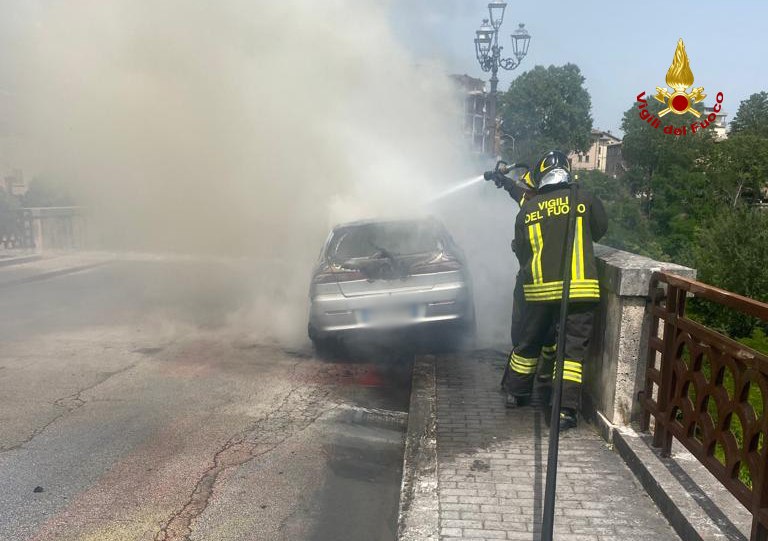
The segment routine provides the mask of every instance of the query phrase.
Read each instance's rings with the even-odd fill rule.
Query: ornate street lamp
[[[518,60],[522,60],[527,54],[531,38],[523,23],[520,23],[518,29],[513,33],[511,35],[513,51],[515,56]]]
[[[482,70],[486,72],[491,72],[488,114],[491,123],[490,132],[494,154],[496,150],[496,117],[497,103],[498,69],[513,70],[519,66],[522,60],[527,54],[531,36],[524,27],[524,24],[520,24],[516,31],[511,34],[512,48],[514,56],[510,58],[501,58],[503,47],[498,45],[498,34],[503,21],[507,3],[502,1],[495,1],[488,3],[489,19],[483,19],[483,23],[477,31],[475,40],[476,56]]]
[[[494,30],[488,23],[488,19],[483,19],[483,23],[480,28],[476,32],[477,36],[475,40],[476,50],[476,54],[478,58],[488,57],[489,53],[490,53],[493,40]]]
[[[506,2],[500,1],[496,2],[490,2],[488,5],[489,12],[491,25],[492,25],[494,29],[498,30],[503,22],[504,13],[507,5]]]

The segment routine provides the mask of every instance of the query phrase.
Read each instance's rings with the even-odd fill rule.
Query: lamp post
[[[531,37],[521,22],[518,27],[511,35],[513,56],[509,58],[502,58],[501,54],[503,47],[498,44],[498,34],[503,21],[507,3],[502,1],[496,1],[488,3],[489,19],[483,19],[483,23],[476,33],[475,44],[476,56],[482,70],[491,73],[488,111],[491,123],[490,134],[492,138],[492,147],[495,155],[496,151],[496,123],[498,72],[499,68],[506,70],[513,70],[519,66],[522,60],[527,54]]]

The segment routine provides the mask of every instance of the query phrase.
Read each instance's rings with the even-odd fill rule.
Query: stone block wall
[[[599,411],[607,421],[615,425],[624,426],[637,419],[639,413],[638,392],[644,388],[645,360],[649,317],[646,311],[649,295],[650,280],[653,272],[662,270],[690,278],[696,278],[696,270],[672,263],[659,262],[642,256],[601,245],[596,245],[595,253],[597,257],[601,283],[601,301],[588,366],[585,370],[583,409],[588,417]]]

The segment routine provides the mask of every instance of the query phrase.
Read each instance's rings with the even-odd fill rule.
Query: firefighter
[[[607,217],[600,199],[579,188],[574,202],[570,201],[570,167],[567,157],[560,151],[551,151],[544,155],[533,170],[533,179],[538,192],[523,204],[515,225],[515,252],[519,260],[526,307],[519,338],[510,355],[510,372],[507,381],[507,406],[512,407],[524,405],[531,395],[534,376],[543,347],[549,342],[548,335],[558,319],[563,286],[565,246],[570,212],[576,212],[572,265],[568,313],[565,328],[556,330],[565,334],[562,408],[560,412],[560,429],[566,430],[576,426],[582,376],[582,367],[590,340],[600,290],[592,242],[600,239],[607,230]]]
[[[535,195],[536,191],[530,170],[524,173],[518,182],[505,176],[498,167],[491,177],[498,188],[502,188],[509,193],[510,197],[522,207],[526,201]],[[521,275],[521,268],[517,276],[513,296],[513,305],[510,334],[513,345],[518,344],[520,340],[522,324],[525,317],[525,300],[523,292],[523,281]],[[543,346],[541,355],[542,365],[539,370],[538,380],[545,382],[551,380],[556,350],[553,324],[550,330],[545,346]],[[510,364],[506,362],[501,384],[502,390],[506,389],[506,381],[509,376]],[[511,248],[515,251],[515,240],[513,239]],[[520,165],[526,169],[529,167]]]

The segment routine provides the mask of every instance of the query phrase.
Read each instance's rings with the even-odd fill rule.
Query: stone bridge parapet
[[[601,283],[601,302],[590,359],[591,366],[585,370],[584,399],[584,411],[589,417],[597,413],[614,426],[626,426],[639,419],[641,408],[637,394],[644,389],[646,347],[650,321],[646,308],[649,301],[649,290],[652,272],[665,271],[689,278],[696,278],[696,269],[672,263],[661,262],[642,256],[602,245],[595,245],[595,251]]]

